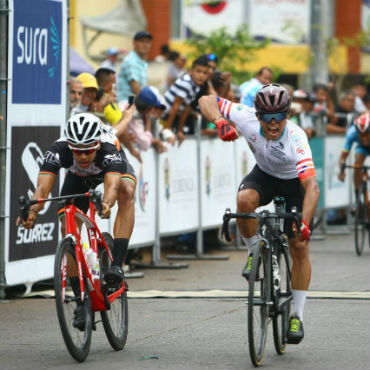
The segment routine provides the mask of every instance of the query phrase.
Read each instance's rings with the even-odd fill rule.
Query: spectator
[[[190,70],[182,76],[176,80],[174,84],[164,94],[167,113],[164,118],[166,121],[165,128],[171,129],[177,132],[180,142],[184,139],[184,134],[182,131],[187,120],[190,114],[193,110],[191,103],[192,103],[206,81],[208,76],[209,68],[206,60],[199,58],[194,61]],[[189,131],[194,124],[193,119],[189,119],[187,123],[186,133],[189,133]]]
[[[117,86],[118,98],[118,102],[128,100],[129,95],[137,95],[140,91],[147,83],[147,67],[148,65],[146,61],[151,45],[153,37],[148,31],[140,31],[135,34],[133,41],[133,49],[124,59],[119,72]]]
[[[168,44],[162,44],[160,48],[160,54],[155,57],[154,60],[155,62],[162,63],[167,61],[168,59],[169,61],[170,51]]]
[[[364,95],[362,99],[363,102],[365,106],[367,111],[370,112],[370,93],[369,95],[368,93]]]
[[[240,87],[234,84],[232,84],[231,83],[230,88],[227,94],[226,99],[236,103],[240,103],[241,96],[241,92]]]
[[[326,116],[329,121],[335,121],[334,105],[331,98],[329,94],[329,85],[319,83],[314,85],[313,90],[317,97],[317,101],[314,106],[314,112],[320,115],[325,116]]]
[[[118,59],[119,51],[116,47],[111,47],[107,50],[106,54],[106,58],[102,63],[100,67],[100,68],[104,68],[112,70],[115,74],[117,70],[117,63]]]
[[[147,151],[151,145],[160,153],[166,150],[166,145],[153,135],[152,119],[153,118],[157,119],[161,117],[165,108],[164,99],[161,95],[156,87],[150,86],[145,86],[140,92],[135,100],[135,104],[137,112],[128,124],[127,129],[128,134],[133,135],[134,139],[133,141],[137,146],[140,151]],[[127,148],[131,151],[131,145]]]
[[[83,90],[80,104],[71,110],[71,116],[76,115],[74,114],[92,111],[92,103],[95,101],[96,95],[99,89],[96,79],[92,74],[88,73],[82,73],[77,76],[77,79],[81,82],[83,86]]]
[[[273,76],[273,72],[270,68],[266,67],[262,67],[256,74],[256,76],[250,80],[245,82],[240,85],[241,93],[241,103],[250,107],[254,107],[254,98],[258,90],[264,85],[271,83]]]
[[[81,102],[82,95],[84,87],[83,86],[80,80],[75,77],[71,76],[69,82],[68,80],[69,90],[69,111],[71,112],[72,109],[78,106]]]
[[[115,89],[116,77],[115,73],[111,70],[106,68],[99,68],[95,74],[98,84],[104,91],[105,98],[104,115],[105,119],[109,124],[114,125],[122,118],[122,113],[117,103],[117,97]]]
[[[293,92],[293,99],[301,105],[301,111],[297,114],[291,117],[291,120],[301,127],[305,132],[309,140],[316,135],[313,113],[314,104],[317,100],[316,94],[310,92],[308,93],[302,90],[297,90]]]
[[[183,74],[186,73],[185,67],[186,61],[186,57],[182,55],[176,51],[171,51],[170,54],[169,59],[171,63],[168,68],[166,81],[168,89],[176,80],[178,78]]]
[[[361,82],[357,83],[351,87],[351,91],[355,94],[355,105],[354,110],[359,114],[363,113],[367,111],[367,109],[362,99],[366,94],[367,92],[366,85],[364,82]]]
[[[330,133],[345,134],[347,129],[352,122],[348,122],[348,118],[353,120],[354,116],[347,116],[350,114],[355,115],[356,113],[354,109],[355,103],[355,99],[356,95],[350,91],[345,91],[340,94],[339,104],[336,110],[337,117],[327,124],[326,129],[327,133],[332,134]]]

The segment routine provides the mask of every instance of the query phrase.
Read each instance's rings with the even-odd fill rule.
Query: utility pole
[[[6,284],[5,275],[5,220],[6,216],[5,201],[6,160],[7,142],[7,84],[8,80],[7,75],[7,60],[8,50],[7,46],[8,24],[8,16],[9,12],[7,0],[0,0],[0,82],[0,114],[5,118],[0,121],[0,198],[1,196],[0,205],[0,300],[5,299],[5,288]]]
[[[333,32],[333,25],[334,11],[333,0],[311,0],[311,29],[310,46],[313,57],[313,62],[310,68],[310,76],[311,84],[310,89],[316,83],[329,83],[328,52],[327,41],[332,38]]]

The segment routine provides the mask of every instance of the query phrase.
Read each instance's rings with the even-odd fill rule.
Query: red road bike
[[[115,350],[122,350],[126,342],[128,329],[128,320],[127,285],[125,281],[115,287],[108,287],[104,279],[104,274],[110,267],[112,261],[113,237],[108,233],[100,231],[95,221],[95,208],[100,214],[102,210],[101,199],[101,193],[93,190],[86,193],[43,199],[34,199],[26,201],[25,197],[20,197],[21,215],[23,219],[27,219],[29,209],[31,205],[44,202],[57,201],[62,202],[65,207],[66,225],[66,235],[59,243],[56,251],[54,269],[54,286],[57,314],[64,341],[71,356],[81,363],[87,358],[91,344],[92,330],[96,330],[95,312],[99,311],[105,332],[109,342]],[[77,305],[83,308],[86,319],[83,327],[77,328],[72,325],[76,315]],[[89,215],[74,205],[74,199],[83,197],[89,198]],[[96,253],[98,264],[98,271],[94,271],[83,248],[88,246],[91,248],[90,252]],[[76,223],[78,219],[86,228],[88,239],[87,245],[82,242],[80,230]],[[70,281],[78,277],[79,288],[74,290]]]

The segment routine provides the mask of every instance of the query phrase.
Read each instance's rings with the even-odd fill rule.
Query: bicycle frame
[[[75,249],[77,268],[81,292],[81,301],[85,300],[85,294],[86,290],[84,278],[84,270],[91,299],[91,307],[92,311],[101,311],[110,309],[110,304],[120,295],[126,290],[126,284],[122,281],[122,286],[116,291],[108,295],[102,289],[100,279],[93,280],[91,270],[88,265],[82,248],[80,231],[76,222],[76,218],[86,225],[90,248],[98,255],[98,246],[104,247],[111,261],[113,260],[110,250],[105,241],[95,221],[95,206],[101,210],[100,194],[92,189],[88,193],[70,195],[44,199],[43,198],[27,200],[22,196],[19,201],[21,206],[22,218],[26,219],[29,207],[34,204],[52,201],[62,201],[69,203],[65,205],[66,229],[66,234],[65,238],[70,238],[71,242]],[[73,199],[80,197],[89,197],[89,215],[81,210],[73,204]],[[62,274],[63,278],[62,285],[62,295],[64,301],[65,293],[67,273],[67,262],[65,259],[62,266]]]
[[[84,277],[82,267],[84,268],[87,280],[88,287],[90,291],[91,303],[91,307],[92,311],[98,311],[105,310],[110,308],[110,303],[117,297],[125,291],[125,284],[122,284],[121,288],[108,296],[108,297],[102,292],[100,279],[94,280],[90,269],[87,263],[84,255],[82,251],[81,236],[76,223],[76,219],[80,220],[86,225],[89,242],[91,248],[98,256],[98,237],[99,239],[99,244],[105,248],[112,262],[113,258],[107,245],[95,221],[95,210],[93,202],[90,199],[89,204],[89,211],[90,217],[73,204],[67,205],[65,209],[67,237],[71,238],[75,246],[76,254],[76,259],[78,270],[81,293],[81,300],[83,300],[85,296],[85,288]],[[63,282],[63,287],[65,286],[65,282]]]

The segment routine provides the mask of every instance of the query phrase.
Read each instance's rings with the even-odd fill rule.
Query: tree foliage
[[[260,41],[256,40],[250,35],[247,25],[240,25],[234,34],[230,34],[225,26],[212,32],[207,36],[195,34],[184,42],[192,49],[188,55],[192,60],[203,54],[215,54],[218,59],[218,68],[223,71],[228,71],[232,73],[233,77],[233,82],[238,84],[250,78],[253,71],[246,71],[245,64],[253,60],[255,51],[265,47],[271,42],[268,39]]]

